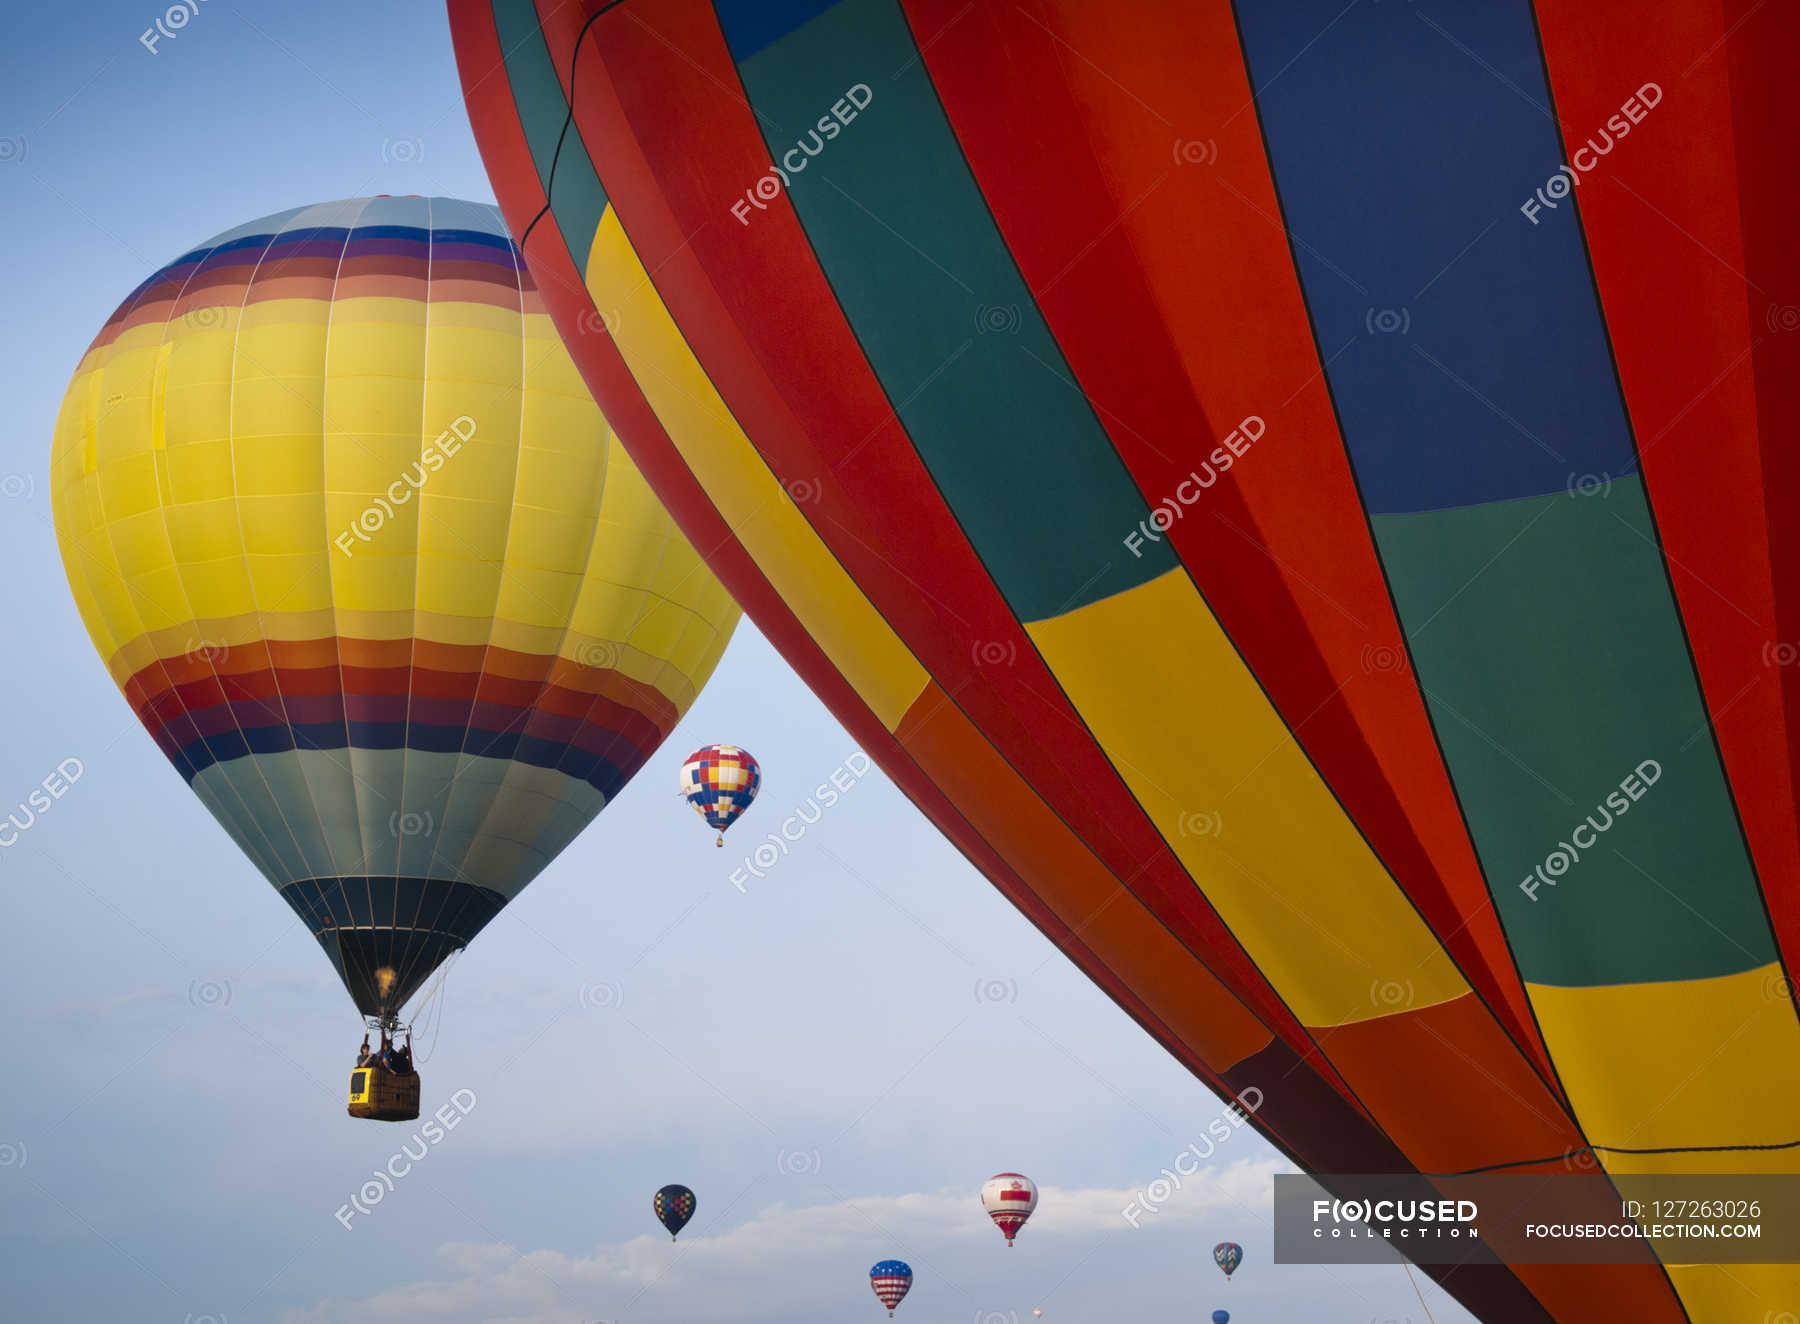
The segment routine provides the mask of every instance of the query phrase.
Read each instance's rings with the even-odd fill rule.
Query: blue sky
[[[10,702],[0,760],[0,818],[71,757],[83,774],[0,858],[11,941],[0,969],[0,1216],[9,1317],[231,1324],[349,1321],[762,1321],[803,1324],[874,1314],[868,1264],[897,1255],[919,1274],[903,1319],[1025,1320],[1192,1319],[1224,1304],[1236,1319],[1414,1324],[1470,1318],[1425,1280],[1393,1268],[1291,1268],[1269,1264],[1268,1178],[1284,1161],[1246,1129],[1136,1229],[1119,1212],[1220,1114],[1220,1104],[1079,974],[876,771],[863,779],[763,878],[740,893],[727,879],[746,851],[856,749],[853,742],[748,622],[685,722],[629,788],[452,966],[437,1037],[421,1042],[426,1110],[459,1097],[468,1114],[366,1213],[336,1216],[414,1132],[347,1119],[342,1087],[361,1028],[319,948],[156,752],[93,654],[68,596],[51,528],[46,462],[57,405],[78,357],[111,310],[151,269],[212,233],[285,207],[383,191],[492,199],[463,111],[443,10],[431,3],[256,5],[194,0],[187,25],[149,50],[138,39],[167,9],[104,0],[87,6],[30,5],[13,14],[0,93],[0,224],[10,268],[1,372],[13,422],[0,457],[0,525],[14,624],[0,661]],[[682,755],[714,739],[750,747],[766,769],[762,798],[723,852],[672,791]],[[1045,1190],[1039,1213],[1010,1253],[974,1201],[983,1179],[1006,1168],[1031,1173]],[[650,1220],[650,1193],[669,1180],[696,1188],[700,1212],[677,1247]],[[1228,1286],[1210,1263],[1210,1246],[1227,1236],[1246,1245],[1246,1265]]]

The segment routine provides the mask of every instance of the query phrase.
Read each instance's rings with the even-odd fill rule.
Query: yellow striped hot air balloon
[[[76,369],[57,423],[52,463],[53,513],[69,580],[90,636],[116,682],[178,772],[321,942],[362,1014],[385,1028],[450,952],[464,946],[612,799],[667,735],[715,666],[740,614],[629,462],[577,374],[495,209],[443,198],[376,197],[300,208],[253,221],[202,243],[150,276],[115,312]]]

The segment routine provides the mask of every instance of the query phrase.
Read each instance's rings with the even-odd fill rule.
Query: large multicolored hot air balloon
[[[375,197],[283,211],[214,236],[154,273],[120,306],[80,362],[61,409],[52,454],[52,503],[66,570],[83,620],[108,670],[175,769],[318,939],[363,1015],[386,1026],[445,957],[468,943],[614,797],[666,736],[716,664],[739,614],[614,440],[544,312],[536,287],[493,207],[441,198]]]
[[[685,799],[718,833],[716,845],[723,846],[723,834],[753,803],[761,784],[761,767],[749,752],[735,746],[715,744],[700,748],[689,756],[680,770],[680,790]]]
[[[894,1309],[909,1292],[913,1279],[913,1271],[905,1262],[891,1259],[878,1262],[870,1270],[871,1286],[876,1296],[888,1309],[889,1316],[893,1317]]]
[[[695,1194],[690,1188],[679,1184],[671,1184],[660,1188],[653,1197],[653,1211],[656,1217],[669,1232],[673,1241],[694,1215],[697,1205]]]
[[[760,627],[891,777],[1033,921],[1171,1051],[1310,1171],[1756,1172],[1799,1169],[1800,1020],[1785,970],[1799,950],[1800,468],[1800,247],[1793,240],[1791,51],[1800,48],[1800,8],[1736,0],[1666,0],[1655,12],[1572,0],[1497,0],[1428,17],[1407,5],[1169,0],[1107,6],[1080,0],[668,0],[651,24],[603,0],[450,0],[465,95],[493,184],[560,325],[606,324],[575,347],[582,372],[663,499]],[[1432,1274],[1489,1324],[1724,1324],[1794,1309],[1800,1269],[1678,1264],[1480,1266]]]
[[[1222,1242],[1214,1246],[1212,1254],[1215,1263],[1229,1280],[1242,1261],[1244,1252],[1242,1246],[1233,1242]]]
[[[1023,1174],[1008,1172],[993,1176],[981,1187],[980,1198],[983,1208],[1005,1236],[1007,1246],[1011,1248],[1015,1236],[1037,1207],[1038,1193],[1034,1182]]]

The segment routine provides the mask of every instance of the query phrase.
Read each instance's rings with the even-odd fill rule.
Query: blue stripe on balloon
[[[254,754],[271,754],[293,749],[410,749],[434,753],[460,752],[555,770],[572,779],[592,785],[609,802],[637,770],[639,760],[627,767],[575,745],[519,735],[422,724],[349,722],[316,724],[295,728],[280,726],[252,729],[247,743],[245,734],[234,730],[198,740],[178,749],[171,761],[189,784],[206,768]],[[621,741],[621,746],[635,751],[635,747]]]
[[[1564,161],[1529,0],[1458,6],[1440,22],[1425,23],[1410,5],[1344,6],[1340,0],[1294,0],[1238,8],[1246,55],[1303,286],[1359,482],[1373,513],[1415,512],[1562,492],[1578,474],[1621,476],[1635,470],[1635,457],[1572,198],[1532,222],[1520,210]],[[1597,131],[1602,125],[1572,125],[1571,137]]]
[[[714,9],[734,59],[742,62],[833,7],[840,0],[715,0]]]

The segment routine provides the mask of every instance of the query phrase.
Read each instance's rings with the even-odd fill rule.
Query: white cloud
[[[590,1324],[594,1320],[673,1321],[836,1318],[849,1301],[862,1305],[867,1264],[890,1255],[909,1260],[919,1275],[918,1295],[934,1295],[963,1317],[1029,1318],[1029,1307],[998,1308],[982,1276],[996,1265],[1028,1271],[1046,1291],[1081,1257],[1093,1256],[1112,1237],[1132,1238],[1141,1245],[1181,1228],[1191,1242],[1194,1224],[1244,1219],[1265,1204],[1273,1173],[1293,1170],[1281,1160],[1244,1160],[1200,1171],[1135,1231],[1120,1213],[1140,1192],[1125,1188],[1042,1189],[1039,1210],[1020,1238],[1018,1260],[993,1261],[1004,1245],[970,1190],[858,1196],[812,1206],[767,1205],[737,1224],[711,1232],[691,1229],[676,1246],[650,1233],[582,1255],[492,1243],[447,1243],[436,1252],[444,1277],[407,1283],[362,1300],[330,1300],[285,1315],[281,1324],[476,1324]]]

